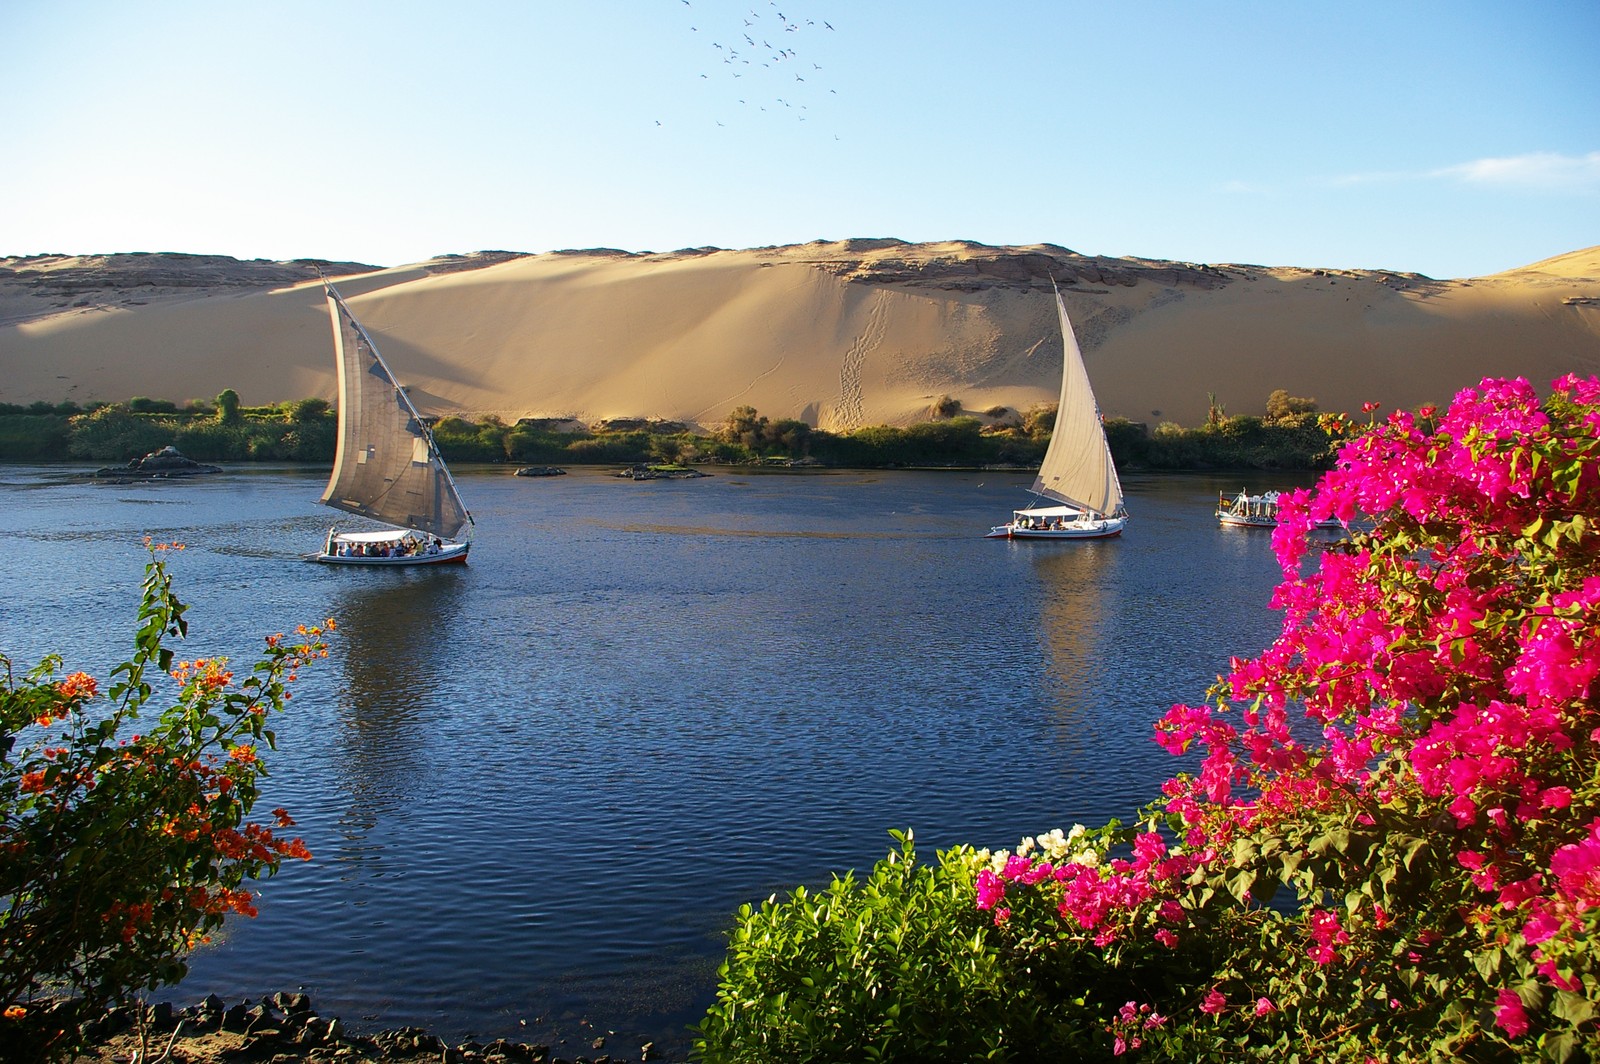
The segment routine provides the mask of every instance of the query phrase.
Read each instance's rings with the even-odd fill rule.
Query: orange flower
[[[232,748],[229,752],[230,759],[241,764],[247,765],[256,763],[257,755],[254,746],[240,745]]]
[[[70,699],[80,698],[87,699],[93,698],[97,693],[97,682],[94,677],[82,672],[74,672],[56,686],[62,697]]]
[[[22,1019],[26,1015],[28,1010],[23,1006],[19,1005],[13,1005],[6,1008],[4,1012],[4,1018],[10,1020]]]
[[[42,793],[45,789],[45,775],[43,771],[32,771],[24,774],[21,780],[21,789],[26,793]]]

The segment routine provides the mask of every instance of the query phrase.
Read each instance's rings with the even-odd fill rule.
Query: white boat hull
[[[1074,540],[1108,538],[1120,535],[1126,524],[1126,518],[1119,517],[1076,522],[1057,528],[1035,529],[1008,524],[992,528],[986,538],[1061,540]]]
[[[1257,528],[1271,530],[1276,528],[1278,523],[1275,516],[1252,515],[1244,516],[1219,509],[1217,516],[1220,524],[1225,527]],[[1315,523],[1310,527],[1315,531],[1342,531],[1345,526],[1337,520],[1330,519]]]
[[[320,552],[306,555],[307,560],[325,564],[363,566],[405,566],[459,564],[466,562],[471,541],[458,542],[442,540],[409,530],[341,532],[336,528],[330,531]]]
[[[1277,524],[1276,518],[1256,515],[1246,516],[1237,515],[1220,509],[1216,514],[1220,524],[1229,527],[1239,527],[1273,529]]]
[[[436,553],[428,554],[405,555],[393,557],[349,555],[334,555],[322,553],[307,555],[307,559],[324,564],[363,566],[406,566],[460,564],[466,563],[470,543],[447,544]]]

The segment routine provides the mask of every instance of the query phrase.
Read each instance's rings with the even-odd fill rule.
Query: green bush
[[[890,832],[901,843],[861,881],[847,873],[819,892],[797,887],[788,897],[740,907],[720,976],[716,1000],[697,1029],[695,1055],[708,1064],[866,1061],[959,1062],[982,1060],[1069,1059],[1068,1050],[1092,1050],[1093,1040],[1080,1039],[1066,1019],[1072,1011],[1048,1007],[1050,984],[1062,975],[1003,945],[990,920],[974,909],[971,850],[943,852],[935,866],[917,864],[911,832]]]
[[[28,461],[55,460],[67,458],[72,426],[67,417],[62,415],[10,413],[0,415],[0,461]]]
[[[126,407],[114,405],[71,418],[72,435],[68,448],[70,456],[120,464],[140,457],[174,443],[177,429],[169,422],[144,418],[132,413]]]

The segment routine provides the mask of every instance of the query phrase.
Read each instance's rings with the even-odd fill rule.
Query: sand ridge
[[[884,237],[738,250],[695,248],[660,254],[608,250],[459,255],[388,269],[334,263],[337,285],[426,414],[602,420],[643,416],[713,426],[738,404],[834,430],[922,420],[935,397],[952,395],[972,412],[1053,402],[1059,386],[1060,352],[1050,286],[1062,288],[1103,412],[1150,424],[1199,422],[1212,395],[1232,413],[1259,413],[1273,388],[1317,399],[1322,409],[1355,411],[1369,398],[1391,407],[1443,402],[1485,376],[1526,376],[1542,386],[1563,372],[1600,373],[1600,246],[1485,277],[1444,281],[1393,271],[1186,263],[1085,256],[1053,244],[998,248],[964,241],[912,244]],[[314,262],[243,262],[218,256],[154,254],[0,259],[0,402],[210,398],[230,386],[250,405],[317,395],[334,398],[330,330]]]

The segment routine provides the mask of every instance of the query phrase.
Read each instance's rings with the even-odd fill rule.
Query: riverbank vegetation
[[[1184,765],[1128,823],[1050,830],[1001,853],[956,846],[921,866],[908,836],[864,879],[841,875],[826,890],[797,890],[739,910],[715,1002],[699,1031],[703,1061],[964,1060],[1585,1061],[1600,1058],[1600,401],[1600,380],[1566,377],[1542,405],[1526,382],[1486,380],[1442,415],[1397,413],[1349,441],[1316,489],[1285,498],[1273,543],[1284,577],[1272,601],[1285,615],[1280,637],[1255,659],[1237,659],[1200,703],[1175,706],[1155,724],[1155,738]],[[1317,519],[1371,519],[1372,529],[1318,549],[1307,534]]]
[[[830,432],[796,419],[770,419],[749,406],[738,407],[709,434],[679,423],[626,418],[590,426],[557,419],[442,418],[432,423],[435,437],[447,461],[555,465],[663,463],[720,464],[797,464],[849,468],[942,467],[1037,467],[1041,461],[1054,425],[1054,407],[1044,406],[1021,412],[1001,407],[965,414],[958,399],[943,395],[930,404],[928,421],[907,426],[869,426],[846,432]],[[313,398],[262,407],[244,407],[231,389],[211,401],[174,402],[143,397],[83,409],[71,403],[0,404],[0,461],[84,460],[119,464],[169,445],[201,462],[284,461],[332,462],[336,443],[337,416],[327,401]],[[1314,401],[1277,392],[1268,398],[1266,416],[1229,415],[1213,402],[1207,423],[1190,429],[1166,422],[1153,427],[1114,417],[1104,422],[1113,457],[1121,470],[1322,470],[1330,466],[1334,448],[1349,427],[1342,418],[1317,414]]]

